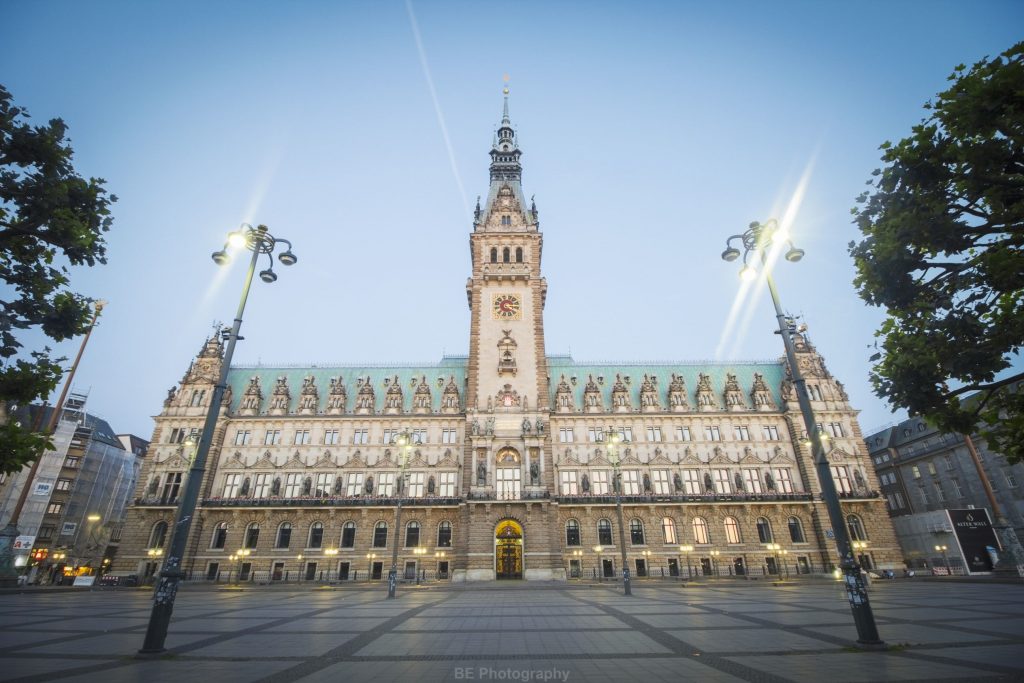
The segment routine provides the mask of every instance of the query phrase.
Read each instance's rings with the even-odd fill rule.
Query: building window
[[[522,247],[517,247],[516,250],[516,262],[518,263],[522,263],[523,261],[523,251]]]
[[[588,433],[588,440],[593,443],[599,442],[603,442],[604,438],[603,434],[603,430],[599,427],[589,427],[587,431]]]
[[[168,528],[168,524],[164,521],[159,521],[152,528],[148,546],[150,548],[163,548],[165,544]]]
[[[791,471],[787,468],[775,468],[772,470],[775,481],[776,490],[781,493],[792,493],[794,489],[791,477]]]
[[[379,496],[386,497],[390,497],[394,495],[395,481],[395,472],[384,472],[379,474],[377,486],[377,492]]]
[[[756,524],[759,540],[762,543],[769,543],[773,542],[773,535],[770,523],[768,519],[760,516],[757,520]]]
[[[944,454],[945,470],[950,471],[954,469],[954,463],[953,458],[951,453]]]
[[[456,477],[456,472],[442,472],[438,475],[439,479],[439,495],[443,497],[455,497]]]
[[[609,546],[614,545],[612,539],[612,531],[611,522],[607,519],[599,519],[597,527],[598,531],[599,545],[604,546]]]
[[[442,521],[438,526],[437,543],[437,547],[447,548],[451,547],[452,539],[452,524],[448,521]]]
[[[290,542],[292,531],[292,524],[289,522],[282,522],[278,528],[277,536],[275,540],[275,548],[280,549],[288,549],[290,546]]]
[[[929,473],[930,474],[934,476],[937,475],[937,470],[933,461],[928,461],[927,466]]]
[[[220,522],[215,526],[211,541],[211,549],[221,549],[225,548],[226,544],[228,526],[226,522]]]
[[[225,476],[225,482],[223,492],[223,498],[232,498],[236,497],[240,488],[241,480],[241,474],[229,474]]]
[[[842,423],[838,422],[831,422],[826,425],[826,430],[832,437],[841,438],[845,436],[844,429]]]
[[[590,472],[592,481],[591,482],[592,491],[594,495],[607,495],[609,492],[609,474],[607,470],[594,470]]]
[[[251,440],[251,430],[238,430],[235,435],[234,445],[238,446],[242,446],[249,445]]]
[[[410,497],[417,498],[423,497],[424,493],[424,484],[425,476],[423,472],[413,472],[408,475],[408,481],[409,487],[408,494]]]
[[[692,522],[692,526],[695,544],[706,545],[710,544],[710,536],[707,521],[701,517],[695,517]]]
[[[58,479],[56,483],[56,491],[71,491],[72,480],[68,479]],[[4,480],[7,475],[3,475]],[[4,483],[0,479],[0,484]]]
[[[847,517],[847,522],[850,539],[858,541],[867,541],[868,537],[866,533],[865,528],[861,519],[858,515],[852,514]]]
[[[675,520],[671,517],[664,517],[662,520],[662,526],[665,545],[674,545],[678,543],[678,537],[676,531]]]
[[[759,470],[752,468],[743,469],[743,475],[744,485],[747,492],[758,494],[762,492],[762,487]]]
[[[684,441],[691,441],[691,434],[689,426],[680,426],[676,428],[676,432],[677,440]]]
[[[340,547],[343,548],[354,548],[356,526],[355,522],[349,521],[344,524],[342,528]]]
[[[622,481],[622,495],[638,495],[640,491],[639,480],[639,472],[636,470],[623,470],[620,474]]]
[[[764,426],[763,429],[764,436],[766,440],[775,441],[781,440],[779,432],[777,426],[768,425],[770,426]]]
[[[316,549],[322,547],[323,543],[324,525],[320,522],[313,522],[310,526],[308,537],[307,548]]]
[[[964,498],[965,496],[962,485],[959,479],[953,478],[951,481],[957,498]]]
[[[384,429],[382,433],[382,443],[386,445],[394,444],[396,440],[400,433],[400,431],[396,429]]]
[[[811,399],[814,400],[819,401],[823,400],[822,395],[820,388],[816,385],[807,385],[808,392]]]
[[[577,472],[575,471],[569,471],[563,470],[561,473],[561,491],[562,495],[578,495]]]
[[[369,431],[366,429],[358,429],[353,431],[353,444],[360,445],[369,444]]]
[[[749,429],[747,426],[734,426],[734,439],[742,441],[750,441]]]
[[[257,546],[259,537],[260,527],[258,523],[251,523],[246,528],[244,538],[243,547],[247,549],[255,549]]]
[[[726,537],[726,542],[729,544],[737,544],[741,543],[741,538],[739,524],[735,517],[729,516],[725,518],[724,522]]]
[[[632,427],[623,427],[619,429],[619,433],[621,438],[624,443],[629,443],[633,441]]]
[[[648,441],[653,442],[662,442],[662,433],[660,427],[647,427],[647,435]]]
[[[311,435],[310,430],[306,429],[296,430],[294,438],[294,445],[307,445],[311,443]]]
[[[56,530],[56,527],[52,525],[42,525],[39,529],[37,540],[42,541],[47,541],[51,540]]]
[[[443,428],[442,431],[442,444],[453,444],[457,443],[457,439],[458,433],[457,429],[453,428]]]
[[[281,429],[276,429],[272,430],[268,429],[265,433],[264,445],[279,445],[281,442]]]
[[[702,493],[700,483],[699,471],[691,469],[682,470],[682,477],[684,490],[687,495],[699,495]]]
[[[292,498],[297,497],[301,494],[302,488],[302,475],[298,473],[291,473],[286,475],[285,492],[285,497]]]
[[[414,444],[424,444],[428,443],[428,437],[426,429],[414,429],[411,433],[411,437]]]
[[[81,458],[76,456],[67,456],[64,462],[63,467],[71,469],[76,469],[80,466],[80,462]]]
[[[644,529],[642,521],[638,519],[632,519],[630,522],[630,541],[632,545],[645,545]]]
[[[1004,478],[1008,487],[1011,488],[1015,488],[1019,485],[1013,473],[1009,471],[1004,471]]]
[[[407,525],[406,530],[405,547],[418,547],[420,538],[420,524],[416,521],[410,521]]]
[[[720,430],[718,426],[706,426],[705,429],[705,439],[709,441],[721,441],[721,437]]]
[[[913,464],[912,469],[912,474],[914,479],[919,479],[921,478],[921,474],[919,466]]]
[[[509,263],[511,260],[511,253],[509,247],[504,247],[502,251],[502,261],[505,263]],[[502,216],[501,221],[502,225],[509,225],[511,224],[509,216]]]
[[[361,494],[363,489],[364,474],[360,472],[349,473],[347,481],[347,494],[350,498]]]
[[[578,521],[571,519],[566,522],[566,546],[581,546],[580,527]]]
[[[273,475],[265,473],[255,475],[254,482],[253,494],[255,498],[264,498],[269,496],[272,488]]]
[[[652,475],[653,493],[656,495],[668,495],[670,492],[670,487],[669,474],[668,470],[653,470]]]
[[[804,543],[806,540],[801,522],[798,517],[793,516],[788,519],[789,534],[793,543]]]
[[[564,427],[559,429],[559,439],[560,443],[570,443],[574,442],[574,432],[572,428],[566,428]]]
[[[172,503],[177,500],[180,490],[183,476],[181,472],[168,472],[166,476],[162,496],[162,501],[168,503]]]
[[[506,226],[511,226],[511,217],[507,215],[501,215],[501,225]],[[507,257],[509,249],[505,247],[504,254]],[[508,261],[508,258],[505,258],[506,262]]]
[[[496,247],[490,249],[490,263],[498,263],[498,251]]]
[[[317,474],[313,490],[313,495],[320,497],[326,497],[331,495],[334,477],[334,473],[324,473],[322,472]]]
[[[334,429],[332,430],[325,430],[324,435],[324,445],[335,445],[339,443],[339,430]]]
[[[374,530],[373,547],[376,548],[383,548],[387,547],[388,526],[386,522],[380,521],[376,523]]]
[[[936,495],[938,501],[941,502],[945,501],[945,495],[943,490],[939,481],[933,481],[934,486]]]
[[[713,471],[715,492],[721,494],[728,494],[732,492],[729,469],[716,469]]]
[[[928,496],[927,492],[923,485],[921,485],[918,490],[920,500],[922,505],[926,507],[930,505],[930,500]]]
[[[852,492],[852,486],[850,481],[848,468],[845,466],[839,466],[833,465],[831,468],[833,479],[838,493],[843,494],[848,494]]]

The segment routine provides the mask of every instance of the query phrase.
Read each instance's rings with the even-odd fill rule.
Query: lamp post
[[[601,555],[603,550],[603,546],[599,544],[593,547],[596,557],[596,559],[598,578],[599,581],[603,581],[604,573],[601,559]]]
[[[339,552],[338,548],[326,548],[323,552],[326,557],[327,557],[329,562],[333,563],[335,567],[335,571],[337,571],[337,563],[334,561]],[[328,564],[328,574],[327,576],[329,582],[330,580],[331,564]]]
[[[684,553],[685,559],[687,566],[687,578],[692,580],[692,572],[690,562],[690,553],[692,553],[695,547],[691,545],[680,545],[679,550]]]
[[[393,600],[396,596],[397,580],[398,545],[401,532],[401,520],[402,498],[404,492],[405,476],[405,469],[407,465],[408,457],[413,447],[413,440],[409,432],[406,430],[395,436],[392,442],[399,452],[399,475],[396,483],[397,491],[397,496],[395,520],[395,535],[393,545],[392,562],[388,577],[388,598]]]
[[[710,550],[709,553],[711,556],[715,576],[718,577],[720,576],[719,571],[718,556],[720,555],[720,551],[714,550]]]
[[[368,562],[368,566],[367,579],[368,583],[372,578],[372,568],[373,560],[377,557],[377,553],[368,553],[366,557]]]
[[[775,249],[785,242],[789,247],[784,256],[787,261],[796,262],[802,259],[806,252],[795,247],[773,218],[764,223],[752,222],[746,232],[728,237],[726,250],[721,255],[724,261],[732,262],[741,256],[741,252],[730,244],[738,239],[743,247],[743,267],[739,274],[748,281],[757,277],[757,270],[747,262],[751,254],[759,257],[776,314],[789,368],[806,431],[812,437],[811,450],[826,507],[835,539],[849,602],[858,634],[857,642],[863,646],[876,647],[885,645],[880,639],[868,596],[867,586],[853,553],[829,463],[825,456],[805,383],[796,360],[792,336],[798,332],[793,321],[784,314],[768,262],[768,251]]]
[[[951,571],[949,562],[947,554],[948,546],[944,544],[940,545],[936,545],[934,550],[941,552],[943,559],[944,564],[946,568],[947,575],[951,575]]]
[[[258,274],[264,283],[273,283],[278,278],[273,269],[273,254],[278,244],[286,244],[288,249],[278,254],[278,260],[285,266],[294,265],[297,261],[290,241],[273,237],[264,224],[255,228],[245,223],[240,229],[229,234],[227,243],[223,249],[212,254],[212,258],[217,265],[225,265],[232,260],[227,248],[248,249],[252,253],[233,325],[226,335],[228,341],[222,362],[218,381],[212,393],[203,428],[182,496],[179,503],[167,558],[154,593],[154,602],[141,654],[158,654],[165,650],[164,646],[180,579],[183,575],[181,564],[198,500],[206,463],[227,383],[227,379],[251,283],[260,256],[265,254],[270,261],[270,266]]]
[[[620,470],[621,463],[618,452],[618,448],[622,437],[613,427],[609,427],[606,446],[610,462],[613,468],[613,485],[616,496],[616,506],[621,554],[624,595],[631,596],[630,572],[627,557],[621,495],[622,484]]]
[[[438,569],[441,563],[446,556],[446,551],[435,551],[434,555],[435,557],[435,565],[436,579],[447,579],[447,573],[446,571],[442,577]]]

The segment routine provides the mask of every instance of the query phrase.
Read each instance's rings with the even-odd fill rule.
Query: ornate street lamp
[[[413,438],[407,429],[393,438],[392,444],[398,449],[399,469],[399,475],[396,483],[397,491],[397,496],[395,520],[395,532],[393,542],[392,562],[388,577],[388,599],[396,598],[396,592],[398,576],[397,572],[398,548],[401,531],[401,518],[402,500],[406,474],[405,470],[408,463],[408,458],[413,446]]]
[[[616,506],[620,541],[624,595],[631,596],[630,571],[628,566],[623,515],[621,497],[621,489],[622,485],[620,469],[621,462],[618,452],[618,447],[622,439],[621,435],[612,427],[609,428],[606,440],[606,444],[609,460],[613,468],[613,485],[616,496]]]
[[[172,532],[170,549],[154,593],[154,602],[141,654],[158,654],[166,650],[164,646],[180,579],[184,577],[181,565],[196,507],[205,470],[205,466],[227,383],[227,379],[251,284],[260,256],[265,254],[270,261],[270,266],[259,274],[262,281],[270,283],[278,278],[273,271],[273,253],[279,244],[286,244],[288,249],[278,254],[278,261],[289,267],[297,262],[290,241],[271,236],[266,225],[251,226],[244,223],[240,229],[229,234],[227,243],[223,249],[211,255],[217,265],[227,264],[232,260],[227,248],[248,249],[252,253],[236,315],[230,330],[225,333],[227,343],[218,381],[213,390],[201,435],[178,508]]]
[[[718,577],[720,576],[719,570],[718,557],[720,555],[720,551],[714,550],[710,550],[709,553],[711,557],[712,562],[715,576]]]
[[[680,545],[679,550],[684,553],[685,559],[687,566],[687,575],[688,579],[692,580],[692,574],[690,562],[690,553],[692,553],[694,549],[694,545],[690,545]]]
[[[947,554],[948,546],[944,544],[934,546],[935,550],[941,552],[946,570],[948,575],[951,575],[951,570]]]
[[[868,597],[867,586],[853,552],[832,473],[824,451],[805,383],[796,360],[792,336],[798,332],[793,321],[784,314],[767,259],[767,252],[783,240],[788,246],[785,256],[787,261],[796,262],[802,259],[806,252],[795,247],[780,228],[776,220],[770,219],[764,223],[752,222],[746,232],[728,238],[727,247],[721,256],[727,262],[735,261],[742,253],[730,243],[737,239],[743,246],[743,267],[739,274],[748,281],[757,277],[757,271],[748,261],[750,256],[759,257],[776,313],[780,334],[783,340],[788,363],[807,434],[812,435],[811,450],[837,547],[849,602],[857,630],[859,644],[870,647],[885,646],[879,635]]]

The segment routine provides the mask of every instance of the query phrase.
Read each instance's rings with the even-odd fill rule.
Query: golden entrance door
[[[523,575],[523,538],[521,525],[511,520],[505,520],[499,524],[496,530],[495,545],[495,570],[497,579],[521,579]]]

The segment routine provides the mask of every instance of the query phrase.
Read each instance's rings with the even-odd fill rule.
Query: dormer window
[[[501,225],[506,226],[511,226],[511,217],[507,215],[503,215],[502,217],[501,215]]]

